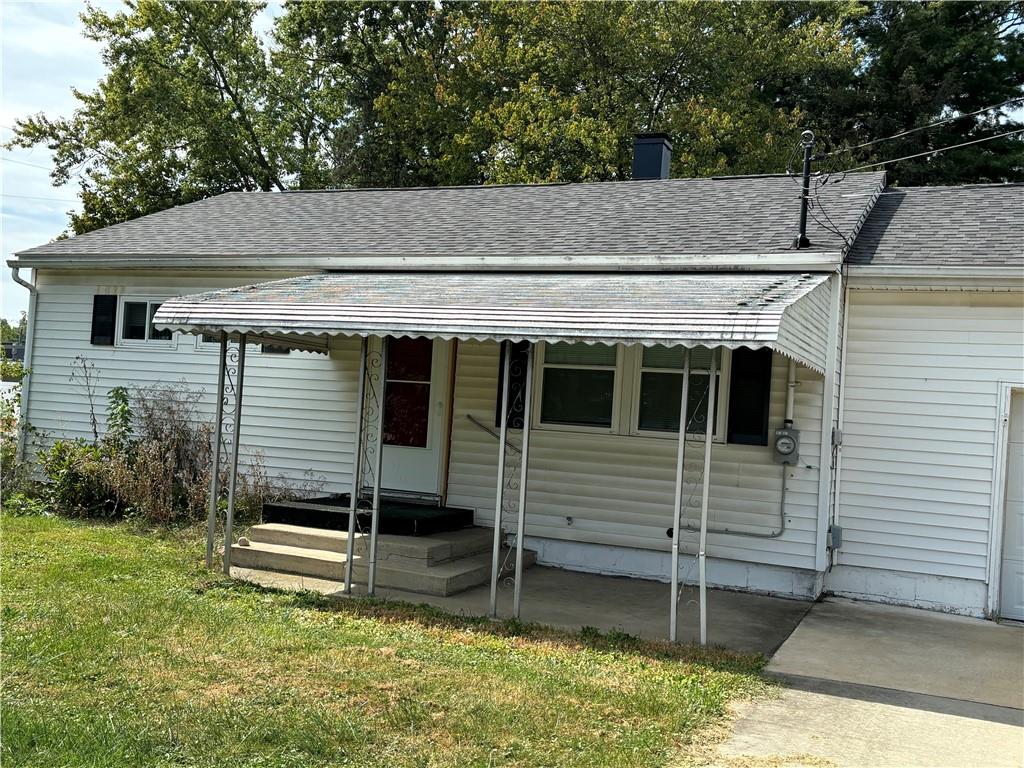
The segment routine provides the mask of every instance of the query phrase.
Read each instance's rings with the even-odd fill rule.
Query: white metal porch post
[[[378,427],[375,439],[373,500],[372,504],[367,594],[373,596],[375,592],[377,545],[381,500],[381,483],[384,419],[388,356],[388,337],[381,337],[380,378],[377,402],[377,413]]]
[[[503,370],[503,380],[500,419],[500,426],[494,522],[490,592],[490,614],[492,618],[497,618],[497,593],[500,565],[501,526],[502,506],[504,486],[505,466],[510,379],[511,343],[506,341],[501,343],[504,357]],[[525,467],[525,451],[523,463]]]
[[[687,425],[686,420],[689,391],[690,367],[690,354],[688,349],[683,350],[684,359],[683,378],[681,392],[680,421],[675,480],[675,494],[674,498],[671,561],[670,642],[677,642],[678,632],[679,555],[682,518],[682,506],[686,434]]]
[[[368,337],[361,337],[357,394],[356,421],[354,455],[352,469],[352,484],[346,545],[346,561],[344,594],[351,594],[357,510],[361,483],[363,428],[365,405],[365,384]]]
[[[698,556],[699,578],[700,640],[701,645],[707,645],[707,605],[706,582],[706,551],[708,520],[713,427],[715,409],[717,361],[716,362],[713,349],[708,378],[708,389],[703,471],[703,481]]]
[[[527,490],[530,428],[531,424],[532,381],[533,371],[534,346],[533,342],[528,342],[527,357],[523,394],[523,420],[521,454],[520,479],[516,544],[515,577],[514,585],[513,616],[519,619],[521,600],[525,527],[525,514]]]
[[[230,554],[232,542],[232,530],[239,450],[240,452],[239,440],[243,395],[243,388],[247,335],[243,333],[239,337],[239,351],[235,400],[235,409],[233,429],[232,452],[228,491],[228,499],[225,523],[225,543],[223,561],[223,568],[225,575],[230,573]]]
[[[222,443],[222,424],[224,401],[224,383],[227,349],[227,334],[222,330],[219,347],[218,378],[216,392],[216,403],[212,455],[212,466],[209,493],[209,501],[205,567],[212,569],[218,507],[220,458]]]

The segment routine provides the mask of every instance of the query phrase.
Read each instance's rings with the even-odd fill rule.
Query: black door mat
[[[421,536],[456,530],[473,525],[473,510],[422,504],[407,501],[384,499],[381,506],[379,526],[379,533],[386,534]],[[267,523],[279,523],[334,530],[348,530],[350,494],[341,494],[298,501],[282,501],[263,504],[263,521]],[[369,509],[370,500],[361,500],[357,518],[358,529],[365,532],[370,530],[372,521]]]

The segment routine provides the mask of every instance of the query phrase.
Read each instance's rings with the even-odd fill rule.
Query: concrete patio
[[[524,574],[521,620],[573,630],[588,626],[605,631],[617,630],[648,639],[663,640],[668,636],[670,589],[669,584],[645,580],[605,576],[534,566]],[[737,650],[770,656],[794,630],[813,604],[808,602],[721,590],[708,590],[709,643]],[[434,605],[457,615],[480,616],[489,613],[489,585],[483,585],[453,596],[439,597],[390,589],[378,589],[377,596],[385,599]],[[232,577],[279,589],[306,590],[343,597],[343,585],[337,581],[232,567]],[[679,619],[680,639],[684,642],[698,642],[698,608],[696,587],[684,587],[680,598]],[[510,581],[503,581],[499,590],[499,617],[511,616],[512,588]],[[366,593],[360,584],[353,589],[357,594]]]

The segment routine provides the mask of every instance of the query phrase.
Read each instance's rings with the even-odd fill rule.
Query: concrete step
[[[332,552],[321,549],[313,549],[261,542],[252,542],[247,545],[234,544],[231,548],[231,566],[281,572],[339,581],[344,579],[346,556],[342,553]],[[354,559],[354,565],[359,565],[359,558]]]
[[[462,557],[491,551],[493,544],[493,533],[491,529],[471,527],[456,531],[440,533],[419,537],[382,534],[378,537],[378,557],[382,560],[386,557],[391,559],[406,558],[412,563],[421,562],[431,566]],[[344,554],[347,549],[347,532],[276,523],[267,523],[252,527],[247,534],[249,541],[295,547],[321,550]],[[368,555],[369,537],[357,533],[353,551],[358,555]]]
[[[490,553],[475,554],[427,566],[423,560],[410,560],[404,557],[379,553],[377,568],[377,583],[380,588],[393,589],[438,596],[449,596],[489,581],[491,564]],[[231,547],[231,562],[234,567],[289,573],[341,582],[344,578],[346,554],[320,549],[312,549],[250,540],[250,544],[244,546],[236,544]],[[353,577],[356,582],[365,583],[368,576],[368,562],[365,556],[356,555],[353,564]],[[503,576],[514,570],[514,556],[502,549]],[[528,550],[524,552],[524,568],[533,565],[536,559],[535,553]]]

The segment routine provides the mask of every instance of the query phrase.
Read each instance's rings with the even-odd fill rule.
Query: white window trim
[[[125,305],[129,303],[147,303],[146,323],[147,337],[149,332],[149,304],[161,304],[173,298],[168,296],[136,295],[123,295],[118,297],[117,312],[115,318],[115,347],[130,348],[153,348],[176,349],[179,335],[177,332],[172,332],[170,339],[125,339],[123,336],[125,315],[126,311]]]
[[[637,427],[639,416],[640,382],[642,371],[642,348],[637,345],[616,345],[616,363],[614,371],[612,414],[610,427],[597,427],[581,425],[546,423],[541,420],[546,343],[538,343],[533,378],[533,396],[531,428],[548,431],[617,435],[632,437],[678,440],[678,432],[641,430]],[[716,374],[719,378],[717,417],[712,442],[724,444],[727,440],[729,387],[731,379],[731,350],[722,347],[720,366]],[[558,363],[550,367],[591,370],[608,370],[610,366],[571,365]],[[647,371],[661,371],[679,374],[680,369],[660,369],[648,368]],[[688,438],[703,439],[704,433],[687,432]],[[703,372],[703,368],[693,372]]]
[[[544,372],[547,365],[545,361],[547,343],[538,343],[536,353],[536,363],[534,367],[533,384],[534,401],[532,405],[531,428],[564,432],[576,432],[594,434],[616,434],[620,432],[623,375],[624,371],[624,361],[626,349],[620,344],[615,344],[616,356],[615,366],[579,365],[557,363],[549,366],[555,368],[585,370],[613,370],[613,395],[610,426],[606,427],[542,422],[541,417],[543,398],[543,386]]]
[[[678,440],[678,431],[644,430],[639,428],[639,419],[641,384],[641,377],[644,372],[683,374],[681,369],[642,367],[643,349],[635,346],[631,351],[633,358],[630,362],[632,374],[633,394],[630,400],[631,405],[628,424],[628,435]],[[712,442],[725,444],[727,435],[729,391],[731,379],[731,350],[721,346],[720,364],[716,374],[719,384],[716,400],[716,422]],[[688,432],[687,437],[703,439],[705,432]],[[691,369],[691,374],[706,374],[708,369]],[[685,419],[685,414],[680,417]]]

